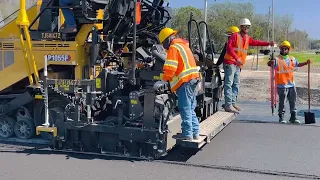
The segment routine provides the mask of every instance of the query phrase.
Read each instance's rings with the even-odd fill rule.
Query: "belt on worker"
[[[199,83],[201,80],[200,78],[194,78],[196,79],[192,79],[188,82],[195,85]]]

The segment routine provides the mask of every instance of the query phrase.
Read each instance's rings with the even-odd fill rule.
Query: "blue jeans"
[[[197,94],[196,90],[197,84],[197,79],[196,81],[195,79],[183,84],[179,87],[177,91],[178,99],[178,107],[182,120],[182,125],[181,123],[182,129],[182,134],[183,136],[192,137],[198,135],[199,135],[199,121],[196,115],[195,110],[197,102],[196,101],[196,94]]]
[[[72,12],[70,9],[63,9],[65,8],[61,9],[61,10],[63,14],[65,19],[65,23],[67,28],[72,27],[76,27],[76,23]],[[73,2],[73,0],[59,0],[60,5],[63,6],[67,6]]]
[[[230,64],[224,64],[224,76],[225,74],[224,81],[224,88],[225,104],[225,108],[231,107],[231,105],[236,103],[239,90],[240,80],[240,70],[239,66],[234,65]]]

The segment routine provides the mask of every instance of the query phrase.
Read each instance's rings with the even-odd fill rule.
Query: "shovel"
[[[305,124],[314,124],[315,122],[315,114],[310,112],[310,103],[311,99],[310,84],[310,62],[308,65],[308,112],[304,112],[305,120]]]

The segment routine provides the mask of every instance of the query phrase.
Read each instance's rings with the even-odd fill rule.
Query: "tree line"
[[[267,13],[263,14],[255,12],[254,6],[250,3],[236,3],[226,2],[224,3],[216,3],[209,5],[207,15],[207,22],[212,41],[214,42],[215,46],[218,51],[222,49],[227,38],[224,34],[229,26],[235,25],[239,27],[239,22],[241,18],[248,18],[251,22],[250,36],[256,39],[267,41],[272,41],[272,20],[271,7],[265,9]],[[308,37],[308,33],[305,31],[296,29],[292,29],[293,19],[293,15],[291,14],[281,15],[274,15],[275,41],[278,44],[285,40],[290,41],[295,51],[307,50],[316,46],[320,48],[320,42],[316,43]],[[190,19],[190,14],[192,13],[195,20],[199,22],[204,20],[203,10],[189,6],[178,8],[173,10],[173,18],[171,22],[172,27],[178,29],[180,37],[188,38],[188,22]],[[191,43],[195,43],[197,39],[197,32],[193,25],[191,36]],[[201,36],[203,32],[202,26],[201,25],[200,30]]]

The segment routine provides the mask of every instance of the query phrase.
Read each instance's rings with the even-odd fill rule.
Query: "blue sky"
[[[294,17],[293,28],[296,28],[300,30],[306,30],[311,38],[320,39],[320,33],[317,32],[320,30],[320,23],[319,21],[320,17],[320,13],[319,9],[320,1],[318,0],[274,0],[274,8],[275,14],[293,14]],[[248,2],[252,3],[255,7],[256,12],[261,13],[268,14],[268,9],[272,4],[272,0],[216,0],[216,3],[221,2],[237,2],[244,3]],[[176,8],[190,5],[199,8],[204,8],[204,0],[168,0],[171,7]],[[215,4],[214,0],[208,0],[208,5]]]

